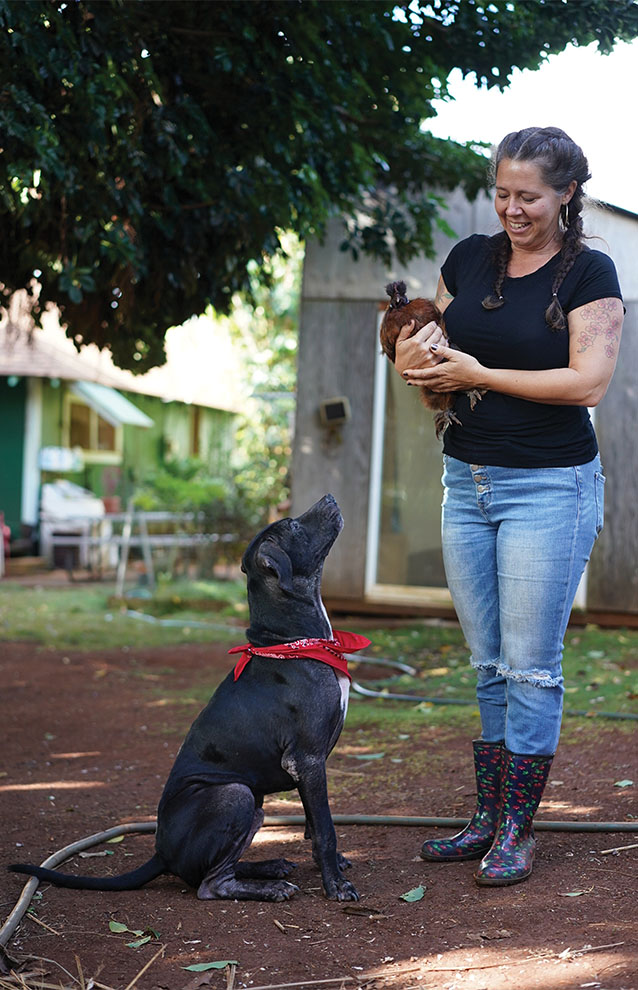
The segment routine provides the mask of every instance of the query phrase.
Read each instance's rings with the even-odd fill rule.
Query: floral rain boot
[[[430,861],[448,862],[459,860],[478,859],[491,848],[499,818],[501,785],[502,763],[504,750],[502,742],[487,742],[477,740],[473,742],[475,770],[477,786],[477,807],[471,820],[461,832],[449,838],[428,840],[424,843],[420,854],[423,859]]]
[[[538,807],[546,784],[553,756],[520,756],[504,750],[501,815],[493,844],[482,860],[474,877],[478,885],[489,886],[503,886],[518,883],[531,875],[535,849],[535,840],[533,826],[533,817]]]

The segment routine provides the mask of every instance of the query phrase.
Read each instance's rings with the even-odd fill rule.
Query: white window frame
[[[115,450],[101,450],[97,448],[98,426],[99,415],[91,405],[79,397],[67,391],[64,397],[63,410],[63,446],[70,447],[71,415],[72,404],[82,406],[89,410],[89,428],[91,447],[87,448],[81,447],[82,455],[86,464],[121,464],[123,453],[123,429],[121,425],[108,424],[114,430]]]

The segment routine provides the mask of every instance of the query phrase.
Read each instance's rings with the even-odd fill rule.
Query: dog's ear
[[[265,540],[259,549],[256,556],[256,564],[261,567],[275,573],[277,577],[279,586],[284,591],[292,591],[292,563],[287,553],[273,540]]]

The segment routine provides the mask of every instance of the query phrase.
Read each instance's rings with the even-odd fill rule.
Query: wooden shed
[[[389,280],[404,278],[412,295],[434,296],[441,264],[454,242],[441,233],[436,236],[436,259],[417,258],[406,268],[386,267],[365,257],[356,262],[340,249],[340,225],[335,222],[324,241],[307,244],[302,293],[296,423],[292,467],[292,509],[297,514],[328,490],[337,497],[345,518],[345,527],[326,564],[323,588],[327,604],[350,610],[382,613],[453,614],[442,563],[439,519],[441,495],[441,445],[434,435],[431,414],[420,405],[416,391],[406,388],[380,351],[377,326],[387,301],[383,288]],[[586,225],[593,247],[611,254],[617,266],[627,312],[618,366],[608,393],[593,413],[606,477],[606,521],[577,596],[576,605],[586,617],[599,621],[629,622],[638,615],[638,467],[635,437],[638,407],[638,216],[612,206],[590,205]],[[470,204],[460,191],[449,197],[447,219],[459,240],[473,232],[493,233],[500,229],[489,197],[485,196]]]

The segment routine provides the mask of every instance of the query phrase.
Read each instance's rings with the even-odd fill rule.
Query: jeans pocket
[[[604,499],[605,477],[602,472],[595,472],[594,478],[595,490],[596,512],[596,538],[601,533],[604,523]]]

